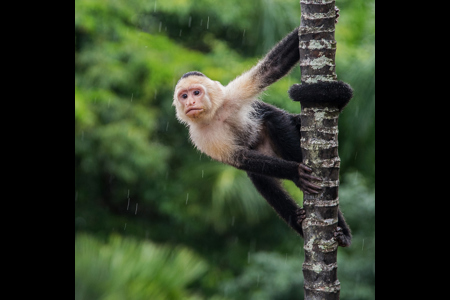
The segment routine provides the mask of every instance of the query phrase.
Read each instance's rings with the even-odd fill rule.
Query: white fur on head
[[[172,105],[176,107],[176,118],[182,123],[189,126],[191,123],[204,122],[210,121],[214,116],[217,110],[222,104],[224,99],[223,86],[216,81],[213,81],[205,76],[192,75],[187,77],[182,77],[177,84],[175,88]],[[178,99],[179,92],[184,89],[188,89],[194,85],[200,85],[204,89],[205,93],[202,99],[202,105],[205,110],[201,117],[197,119],[192,119],[185,115],[183,106]]]

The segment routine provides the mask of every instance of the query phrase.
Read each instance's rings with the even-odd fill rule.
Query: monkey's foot
[[[296,210],[297,224],[300,225],[301,225],[302,221],[306,218],[306,213],[304,209],[303,208],[299,208]]]
[[[339,13],[340,10],[339,9],[336,5],[335,8],[336,16],[335,23],[338,23]]]
[[[334,238],[337,242],[339,246],[343,247],[347,247],[350,246],[351,242],[348,237],[344,235],[343,230],[341,227],[337,226],[335,231],[334,234]]]

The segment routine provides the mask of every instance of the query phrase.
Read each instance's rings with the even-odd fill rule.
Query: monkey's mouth
[[[190,108],[184,113],[188,116],[195,115],[201,112],[202,111],[204,110],[201,108],[191,107],[193,108]]]

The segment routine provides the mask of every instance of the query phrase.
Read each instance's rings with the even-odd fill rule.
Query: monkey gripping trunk
[[[339,299],[340,293],[340,283],[337,277],[337,251],[338,245],[334,238],[334,234],[338,221],[338,206],[339,202],[338,193],[340,160],[338,154],[338,121],[339,113],[352,96],[352,91],[349,85],[342,82],[336,81],[335,64],[336,43],[334,36],[336,14],[335,1],[323,0],[301,0],[301,24],[299,28],[299,42],[301,77],[301,85],[295,84],[290,88],[289,93],[292,99],[301,103],[301,149],[303,157],[303,163],[312,168],[314,175],[322,178],[322,191],[318,194],[304,194],[304,208],[306,212],[306,217],[302,223],[304,238],[305,259],[303,264],[304,286],[304,299],[311,300],[321,299],[332,300]]]

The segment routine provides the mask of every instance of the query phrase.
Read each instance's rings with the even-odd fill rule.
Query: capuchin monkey
[[[304,193],[314,194],[319,192],[321,179],[311,175],[312,169],[304,164],[300,147],[300,115],[289,113],[259,100],[258,95],[267,87],[287,74],[299,60],[299,40],[297,28],[289,34],[270,50],[268,54],[253,67],[224,86],[220,82],[212,80],[200,72],[194,71],[184,74],[175,86],[173,104],[176,108],[176,116],[179,121],[189,127],[190,139],[197,149],[216,160],[245,171],[259,192],[290,227],[303,236],[301,223],[305,217],[305,210],[300,208],[281,186],[280,179],[288,179],[295,183]],[[350,230],[339,210],[338,219],[338,228],[335,232],[335,238],[340,246],[349,246],[351,242]]]

